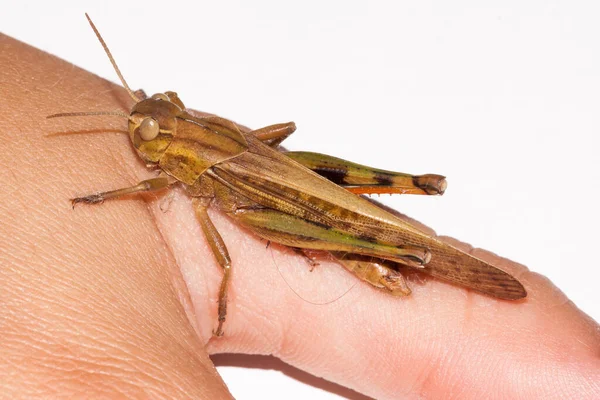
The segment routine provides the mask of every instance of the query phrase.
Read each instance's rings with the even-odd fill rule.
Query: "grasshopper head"
[[[131,112],[129,119],[129,133],[131,141],[142,159],[147,162],[154,163],[158,162],[161,157],[170,143],[176,131],[177,125],[177,117],[181,114],[184,109],[183,103],[179,99],[175,92],[167,92],[165,93],[158,93],[147,99],[142,100],[135,104]]]

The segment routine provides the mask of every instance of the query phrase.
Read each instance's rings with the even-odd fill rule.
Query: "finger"
[[[45,116],[54,112],[76,109],[114,109],[119,104],[111,95],[111,86],[91,75],[0,34],[1,92],[3,104],[0,114],[3,149],[0,153],[0,233],[2,240],[0,247],[0,338],[0,379],[3,397],[24,398],[40,397],[143,398],[231,398],[215,370],[187,315],[186,292],[173,259],[169,254],[143,202],[130,202],[122,208],[106,203],[105,207],[72,209],[68,199],[81,192],[113,187],[134,177],[126,168],[116,174],[97,165],[119,165],[129,150],[126,136],[116,133],[47,137],[50,132],[76,130],[89,122],[71,120],[65,125],[45,123]],[[94,128],[122,128],[126,121],[99,118],[91,121]],[[104,93],[110,101],[99,99],[97,93]]]
[[[413,394],[433,397],[460,388],[466,397],[484,397],[490,393],[526,393],[529,398],[558,396],[585,398],[597,392],[599,336],[597,325],[574,306],[547,280],[523,267],[481,250],[474,250],[474,254],[518,277],[528,289],[530,297],[520,302],[500,301],[417,274],[409,275],[414,294],[404,299],[395,298],[359,283],[348,294],[341,296],[357,282],[337,264],[324,262],[311,273],[304,260],[294,253],[273,245],[267,249],[264,243],[242,231],[216,212],[211,215],[230,249],[234,271],[229,300],[229,315],[224,338],[209,341],[209,351],[217,353],[224,352],[272,354],[295,366],[377,398],[396,398]],[[219,278],[218,268],[211,261],[200,265],[197,260],[212,260],[195,223],[189,220],[190,211],[187,201],[174,201],[169,214],[156,214],[165,233],[176,229],[176,243],[172,247],[188,283],[199,323],[209,338],[209,327],[214,326],[216,290]],[[537,377],[540,372],[553,384],[540,385]]]

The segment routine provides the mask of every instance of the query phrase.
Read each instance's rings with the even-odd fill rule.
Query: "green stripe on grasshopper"
[[[380,243],[374,240],[367,240],[337,229],[300,218],[273,209],[262,208],[258,209],[241,209],[234,212],[231,216],[260,236],[266,239],[281,244],[294,247],[355,253],[382,258],[419,268],[431,260],[430,252],[426,249],[412,246],[396,246]]]

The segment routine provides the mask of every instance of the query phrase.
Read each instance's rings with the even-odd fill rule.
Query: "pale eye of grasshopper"
[[[152,99],[159,100],[170,101],[169,97],[166,95],[162,93],[157,93],[153,95],[152,94]]]
[[[145,141],[149,141],[154,139],[158,136],[160,128],[157,121],[150,117],[145,117],[141,123],[138,130],[140,138]]]

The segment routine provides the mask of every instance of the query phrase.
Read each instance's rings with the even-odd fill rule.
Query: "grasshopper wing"
[[[432,258],[421,270],[431,275],[498,298],[512,300],[526,297],[526,291],[520,282],[509,274],[440,240],[425,233],[403,220],[363,198],[352,193],[324,178],[279,152],[263,144],[248,134],[248,151],[237,157],[213,166],[211,175],[218,181],[264,207],[275,209],[318,224],[341,230],[365,240],[398,246],[411,246],[429,249]]]

